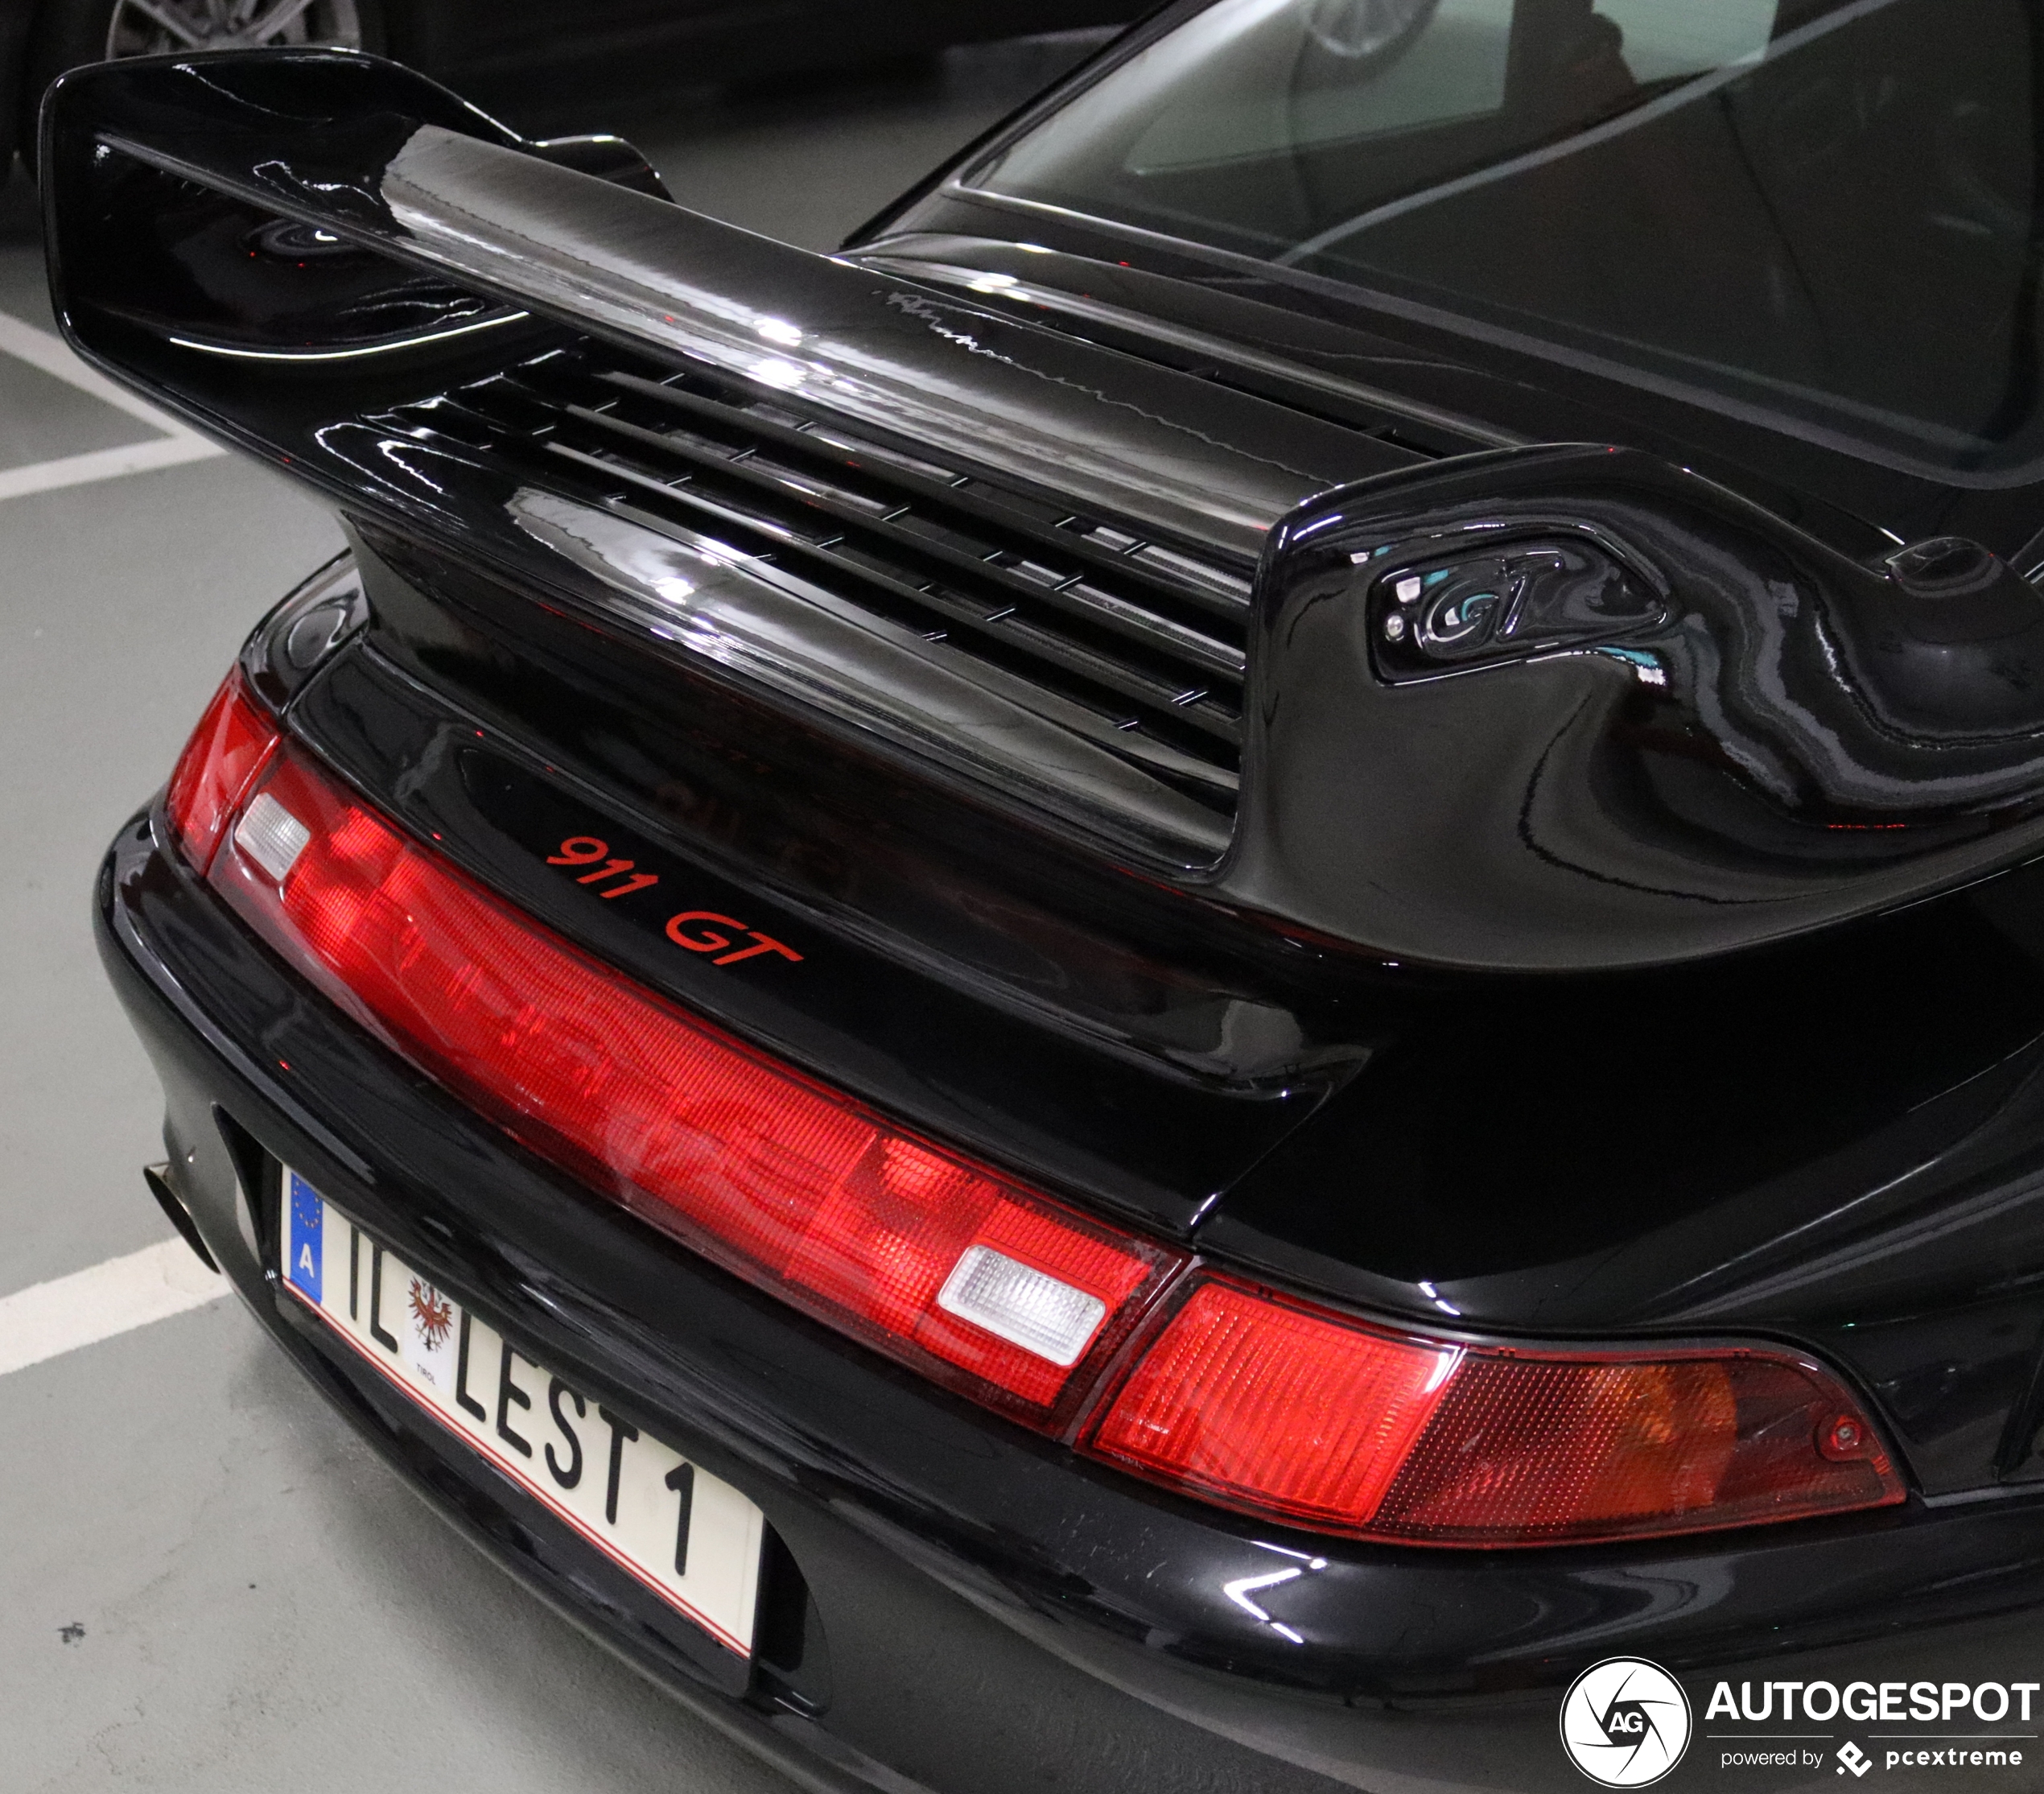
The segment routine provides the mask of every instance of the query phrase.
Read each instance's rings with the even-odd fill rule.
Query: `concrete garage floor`
[[[189,1267],[178,1271],[198,1306],[0,1375],[0,1787],[19,1791],[436,1788],[513,1794],[659,1789],[760,1794],[787,1787],[522,1594],[432,1517],[344,1429],[233,1301],[216,1299]],[[253,621],[340,541],[331,517],[277,476],[224,455],[23,493],[24,468],[161,440],[154,426],[32,363],[52,327],[27,193],[19,179],[0,198],[0,1367],[5,1367],[9,1297],[165,1241],[171,1231],[145,1194],[138,1168],[160,1156],[160,1095],[96,963],[87,918],[93,872],[113,831],[160,780]],[[824,247],[1056,72],[1059,47],[997,46],[948,58],[941,78],[628,113],[592,105],[567,128],[612,122],[641,142],[684,203],[813,247]]]

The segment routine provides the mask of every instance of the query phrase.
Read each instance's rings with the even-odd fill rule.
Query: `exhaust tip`
[[[218,1273],[220,1268],[200,1235],[192,1215],[168,1182],[169,1163],[144,1166],[142,1174],[150,1192],[183,1239],[208,1269]]]

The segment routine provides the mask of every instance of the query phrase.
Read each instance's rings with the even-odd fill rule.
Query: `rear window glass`
[[[974,173],[972,184],[1341,280],[1820,435],[1966,483],[2013,485],[2044,473],[2038,271],[2044,241],[2044,0],[1220,0],[1128,59]]]

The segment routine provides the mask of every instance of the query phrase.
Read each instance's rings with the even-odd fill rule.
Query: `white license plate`
[[[406,1265],[287,1168],[283,1171],[280,1239],[286,1287],[390,1381],[604,1553],[736,1653],[751,1654],[764,1525],[760,1511],[738,1491],[583,1395]]]

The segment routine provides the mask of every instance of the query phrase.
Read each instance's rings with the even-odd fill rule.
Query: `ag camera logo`
[[[1605,1787],[1642,1788],[1663,1780],[1679,1763],[1691,1738],[1692,1720],[1688,1697],[1679,1683],[1659,1665],[1643,1660],[1622,1657],[1606,1660],[1586,1670],[1570,1685],[1562,1704],[1560,1726],[1562,1744],[1571,1761],[1589,1779]]]

